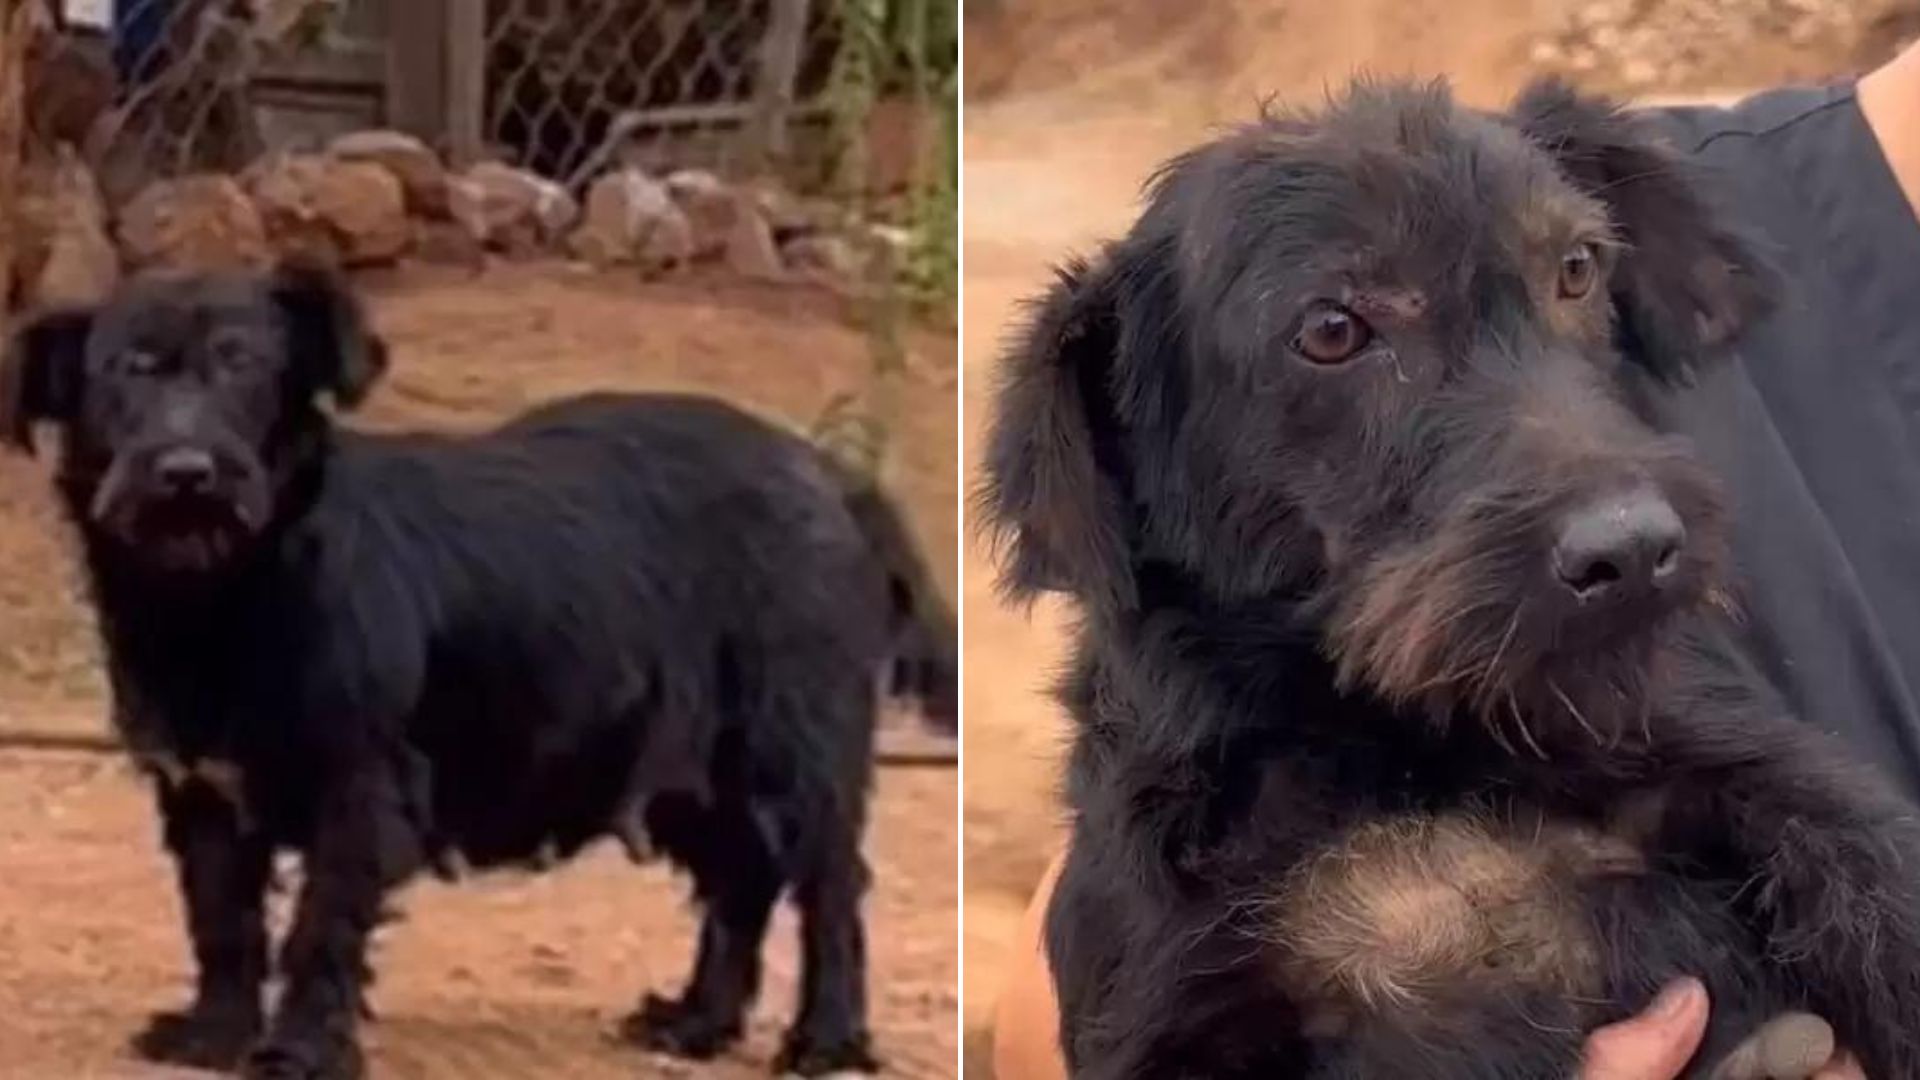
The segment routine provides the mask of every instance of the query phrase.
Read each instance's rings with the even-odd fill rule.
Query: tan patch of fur
[[[1352,1013],[1424,1007],[1443,994],[1476,984],[1525,985],[1573,997],[1597,994],[1600,965],[1570,886],[1583,877],[1638,872],[1645,864],[1630,841],[1595,829],[1538,820],[1523,829],[1479,816],[1453,815],[1439,817],[1408,817],[1365,825],[1291,875],[1271,908],[1270,940],[1282,950],[1281,969],[1291,991],[1309,1005],[1317,1027],[1337,1030]]]
[[[1422,289],[1405,287],[1377,287],[1360,290],[1355,294],[1353,308],[1364,315],[1377,318],[1383,316],[1402,321],[1413,321],[1424,317],[1428,307],[1428,297]]]
[[[1463,581],[1457,573],[1449,573],[1442,560],[1415,555],[1387,559],[1368,570],[1367,579],[1357,591],[1359,603],[1349,616],[1336,621],[1334,634],[1342,678],[1349,683],[1358,682],[1363,674],[1377,691],[1394,701],[1408,701],[1433,688],[1436,679],[1444,678],[1442,649],[1449,627],[1468,603]]]

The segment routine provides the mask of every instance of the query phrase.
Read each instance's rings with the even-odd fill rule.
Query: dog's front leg
[[[265,837],[249,828],[233,795],[198,775],[178,770],[156,776],[166,846],[176,863],[179,887],[197,968],[197,990],[189,1009],[156,1013],[133,1040],[133,1051],[148,1060],[211,1069],[230,1069],[261,1032],[261,988],[267,973],[267,936],[262,905],[271,865],[271,847]]]
[[[351,1080],[365,1073],[357,1030],[371,973],[365,958],[370,937],[382,914],[384,893],[418,868],[422,854],[418,836],[407,814],[406,792],[387,768],[364,766],[328,785],[303,862],[304,882],[280,960],[287,987],[264,1040],[249,1054],[241,1074],[251,1080]]]
[[[1871,1076],[1920,1076],[1920,819],[1876,777],[1843,762],[1818,732],[1771,712],[1715,710],[1682,723],[1680,732],[1661,736],[1662,749],[1680,766],[1670,774],[1661,849],[1683,859],[1731,857],[1727,875],[1741,884],[1732,902],[1763,937],[1772,961],[1807,992],[1810,1009],[1831,1021],[1842,1043],[1861,1055]]]

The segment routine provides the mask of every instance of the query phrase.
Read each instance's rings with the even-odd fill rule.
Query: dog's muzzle
[[[173,570],[208,570],[224,562],[241,545],[263,528],[268,510],[265,478],[259,465],[239,455],[198,444],[174,444],[118,454],[97,488],[90,510],[93,520],[156,566]]]

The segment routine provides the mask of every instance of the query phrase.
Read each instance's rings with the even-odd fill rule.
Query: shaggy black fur
[[[802,914],[801,1004],[780,1064],[804,1074],[870,1068],[860,899],[868,879],[859,848],[866,809],[876,691],[889,679],[925,696],[952,723],[952,627],[891,505],[875,490],[854,490],[811,445],[716,401],[684,396],[593,396],[552,404],[478,438],[368,435],[336,429],[319,401],[358,402],[386,363],[353,298],[323,276],[287,269],[276,274],[139,280],[97,311],[46,314],[23,328],[0,382],[0,428],[28,449],[36,421],[56,423],[63,437],[56,483],[80,535],[109,660],[118,728],[155,775],[167,846],[176,858],[200,979],[189,1009],[159,1015],[135,1043],[144,1055],[274,1077],[352,1077],[362,1070],[355,1030],[370,975],[364,955],[387,893],[422,867],[544,865],[606,835],[660,850],[691,871],[705,913],[692,981],[679,999],[649,997],[627,1027],[644,1044],[700,1058],[735,1040],[760,978],[759,949],[775,901],[790,887]],[[299,851],[304,881],[279,965],[287,988],[271,1018],[261,1008],[270,952],[261,908],[274,850]]]
[[[1316,116],[1268,116],[1170,162],[1135,227],[1092,262],[1068,266],[1008,358],[981,505],[1006,542],[1011,592],[1070,591],[1086,612],[1064,698],[1079,727],[1068,776],[1073,841],[1046,932],[1073,1074],[1079,1077],[1557,1078],[1573,1075],[1586,1031],[1639,1010],[1669,977],[1701,976],[1715,1004],[1699,1076],[1768,1016],[1801,1007],[1825,1016],[1876,1077],[1920,1078],[1920,833],[1911,807],[1783,709],[1729,643],[1720,494],[1683,447],[1643,426],[1633,402],[1708,358],[1766,306],[1772,278],[1675,157],[1614,107],[1542,85],[1498,117],[1457,107],[1441,87],[1360,86]],[[1614,528],[1616,567],[1565,562],[1597,529]]]

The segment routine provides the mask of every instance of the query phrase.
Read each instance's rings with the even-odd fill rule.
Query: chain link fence
[[[518,165],[576,190],[611,165],[636,164],[655,172],[698,167],[729,176],[774,174],[805,190],[845,181],[877,108],[900,105],[915,57],[900,35],[927,22],[918,12],[958,6],[921,0],[23,0],[45,5],[60,30],[38,42],[31,97],[47,143],[70,142],[113,172],[151,179],[199,171],[237,171],[261,153],[392,120],[396,83],[415,76],[416,59],[441,51],[449,76],[427,75],[439,94],[435,113],[409,115],[407,127],[461,157],[485,157]],[[881,179],[882,185],[907,186],[916,162]],[[880,69],[892,69],[892,86],[864,85]],[[453,67],[473,72],[466,83],[451,74]],[[907,142],[924,141],[927,132],[907,132]],[[422,50],[411,38],[438,38]]]
[[[792,126],[821,118],[820,97],[831,71],[838,38],[831,0],[490,0],[486,28],[486,135],[493,153],[575,188],[612,163],[633,163],[656,172],[696,166],[724,173],[756,171],[771,163],[789,165]]]
[[[221,0],[133,0],[120,5],[120,20],[110,41],[112,65],[122,91],[114,108],[90,134],[99,155],[137,165],[141,171],[162,176],[198,171],[237,171],[261,151],[263,142],[249,100],[251,74],[258,68],[260,46],[246,11]]]
[[[338,110],[335,128],[362,126],[378,120],[382,60],[377,35],[390,0],[28,0],[46,5],[55,32],[37,36],[28,90],[36,125],[30,135],[39,153],[65,142],[77,147],[96,170],[111,201],[119,202],[148,180],[208,171],[235,172],[264,152],[297,140],[301,124],[287,126],[285,101],[275,101],[275,78],[304,72],[313,84],[334,86],[342,100],[359,107]]]

